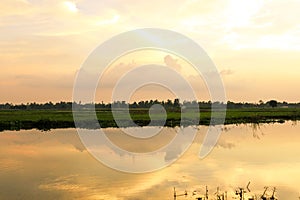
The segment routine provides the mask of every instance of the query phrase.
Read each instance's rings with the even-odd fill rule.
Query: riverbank
[[[0,110],[0,131],[7,130],[35,129],[44,130],[48,130],[56,128],[74,128],[75,126],[73,118],[73,114],[71,110]],[[225,123],[226,124],[255,123],[268,123],[277,122],[282,123],[286,120],[300,120],[300,108],[246,108],[244,109],[227,109]],[[202,109],[200,115],[200,121],[194,121],[195,114],[191,113],[184,113],[183,120],[185,125],[191,125],[196,123],[200,125],[210,125],[211,113],[209,109]],[[98,120],[102,128],[111,127],[117,127],[117,125],[110,110],[105,109],[97,111]],[[130,111],[133,121],[140,126],[145,126],[149,124],[150,120],[147,109],[131,109]],[[181,123],[181,114],[179,110],[169,110],[167,113],[167,119],[164,126],[171,126],[169,127],[179,126]],[[83,114],[78,123],[81,128],[96,128],[97,126],[91,123],[88,111],[80,113]],[[123,126],[133,126],[129,121],[123,120]],[[160,119],[160,114],[154,115],[154,119]],[[215,115],[218,116],[218,111]]]

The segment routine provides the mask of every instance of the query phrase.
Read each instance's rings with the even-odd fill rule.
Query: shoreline
[[[75,128],[75,124],[73,118],[73,114],[71,110],[0,110],[0,131],[11,130],[36,129],[45,131],[58,128]],[[283,123],[286,121],[296,121],[300,120],[300,108],[248,108],[246,109],[227,109],[226,116],[224,124],[243,124],[250,123],[254,124],[269,123]],[[181,112],[177,110],[169,110],[167,113],[167,117],[164,126],[170,127],[196,125],[210,125],[211,121],[211,114],[210,110],[201,110],[200,115],[200,121],[194,119],[199,117],[190,112],[185,113],[181,116]],[[101,128],[115,128],[119,127],[116,123],[110,110],[97,110],[97,114],[99,124],[95,124],[89,117],[90,112],[86,111],[87,115],[83,114],[79,121],[76,124],[78,128],[87,128],[92,129],[99,128],[100,123]],[[147,109],[131,109],[130,112],[132,118],[135,123],[140,126],[147,126],[150,122],[149,114]],[[161,126],[160,120],[162,116],[159,114],[155,114],[151,125],[157,125]],[[121,118],[122,127],[131,127],[135,125],[131,121]],[[217,117],[216,117],[212,125],[223,124],[222,120]],[[223,114],[217,112],[216,115]],[[217,122],[221,120],[221,124]],[[181,121],[181,117],[184,119]]]

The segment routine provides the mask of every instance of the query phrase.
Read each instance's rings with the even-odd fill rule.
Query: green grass
[[[0,110],[0,130],[11,130],[30,129],[35,128],[45,130],[53,128],[62,128],[75,127],[73,117],[72,111],[44,110]],[[282,122],[286,120],[300,120],[300,108],[249,108],[247,109],[227,109],[225,124],[255,123]],[[172,110],[167,112],[167,119],[165,125],[168,126],[179,126],[182,118],[186,125],[194,124],[199,122],[195,122],[195,118],[197,117],[197,113],[186,111],[181,115],[180,110]],[[135,123],[142,126],[149,125],[150,119],[147,109],[131,109],[130,112],[132,118]],[[112,114],[109,110],[97,110],[97,118],[102,127],[117,127],[117,125]],[[90,111],[79,112],[79,122],[80,126],[94,128],[96,124],[90,124]],[[206,125],[210,125],[211,111],[206,109],[207,110],[200,110],[200,120],[199,124]],[[123,126],[131,126],[132,124],[128,122],[124,115],[119,113],[118,118],[123,122]],[[162,114],[158,113],[153,115],[153,121],[162,119]],[[217,111],[214,115],[217,123],[222,113]]]
[[[227,110],[226,117],[226,123],[246,123],[265,122],[277,120],[281,121],[286,120],[299,120],[300,118],[300,109],[298,108],[251,108],[247,109],[231,109]]]

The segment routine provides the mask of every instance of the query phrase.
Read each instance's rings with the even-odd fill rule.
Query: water
[[[141,174],[131,174],[119,172],[103,165],[89,154],[78,137],[75,129],[64,129],[41,132],[37,130],[7,131],[0,133],[0,199],[124,199],[128,200],[139,199],[173,199],[173,187],[175,187],[178,194],[188,190],[189,197],[180,197],[176,199],[196,199],[189,195],[196,189],[203,193],[207,184],[211,200],[218,186],[221,191],[228,191],[228,199],[233,199],[237,197],[234,193],[238,186],[245,187],[250,180],[251,194],[262,194],[265,185],[270,187],[267,193],[271,194],[273,185],[277,188],[277,197],[282,200],[297,200],[300,195],[300,125],[293,122],[288,122],[283,124],[267,124],[258,126],[250,125],[230,125],[226,126],[214,150],[205,159],[199,159],[198,155],[207,127],[200,125],[195,141],[185,154],[176,162],[169,166],[156,172]],[[171,128],[165,128],[163,135],[152,138],[153,142],[137,141],[122,143],[125,139],[124,134],[120,134],[120,130],[112,128],[106,130],[108,137],[117,144],[128,150],[144,152],[157,149],[174,136],[175,130]]]

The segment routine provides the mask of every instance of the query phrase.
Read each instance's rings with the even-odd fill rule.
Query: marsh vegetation
[[[153,105],[158,104],[162,105],[165,109],[167,114],[164,126],[168,126],[173,127],[182,125],[183,120],[185,125],[208,125],[212,123],[218,124],[218,116],[222,117],[223,109],[227,107],[226,113],[225,124],[256,123],[268,123],[277,122],[282,123],[287,120],[300,120],[300,108],[299,104],[289,104],[285,102],[278,102],[270,101],[266,103],[262,102],[258,104],[226,102],[228,104],[205,102],[187,102],[179,103],[178,98],[173,101],[169,100],[160,102],[156,100],[136,102],[129,104],[122,102],[116,102],[113,104],[84,104],[67,102],[39,104],[34,103],[24,105],[0,104],[0,130],[9,130],[32,129],[49,130],[55,128],[70,128],[75,127],[73,116],[73,112],[78,112],[80,117],[78,123],[81,128],[95,128],[94,124],[91,123],[89,114],[95,108],[98,121],[101,127],[117,127],[112,111],[112,105],[116,111],[121,113],[124,109],[128,108],[131,117],[135,124],[141,126],[145,126],[149,124],[151,120],[149,114],[149,110]],[[151,115],[154,125],[156,119],[159,121],[164,113],[157,112]],[[132,123],[128,122],[127,118],[122,119],[122,114],[119,115],[121,121],[123,120],[123,126],[132,126]],[[215,108],[214,122],[211,121],[211,110],[213,104]],[[194,111],[193,107],[198,106],[200,113]],[[72,111],[72,106],[76,107],[76,111]],[[195,121],[198,117],[200,120]]]

